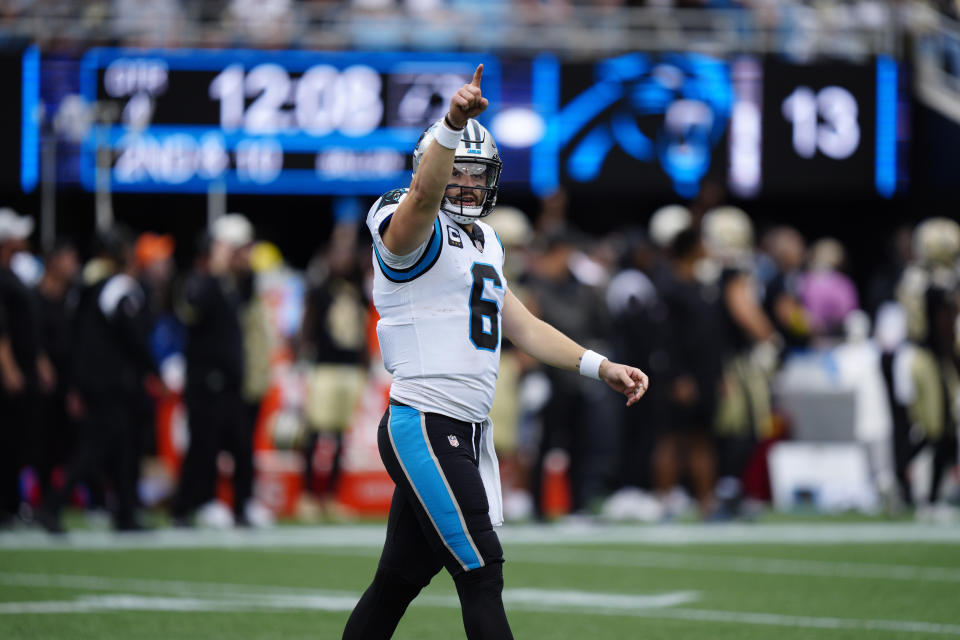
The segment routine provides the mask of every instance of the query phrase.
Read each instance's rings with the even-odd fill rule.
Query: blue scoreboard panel
[[[477,63],[484,63],[483,90],[495,106],[500,98],[500,67],[495,57],[457,54],[223,50],[141,50],[104,48],[87,51],[81,63],[81,91],[87,103],[96,103],[108,122],[95,126],[82,144],[81,180],[88,190],[96,186],[97,152],[109,151],[110,187],[117,192],[205,192],[214,184],[232,193],[320,194],[379,194],[410,181],[410,154],[422,130],[445,113],[451,93],[470,79]],[[480,118],[485,124],[492,113]]]
[[[689,52],[637,52],[590,62],[564,62],[547,53],[532,59],[500,60],[492,56],[455,53],[391,53],[291,51],[93,49],[84,55],[79,69],[82,97],[108,117],[84,138],[80,159],[81,182],[90,190],[97,184],[97,157],[109,171],[111,190],[131,192],[204,192],[213,185],[232,193],[377,195],[410,181],[410,152],[423,129],[444,114],[451,94],[484,62],[483,89],[493,107],[480,118],[496,135],[504,158],[504,186],[545,194],[562,185],[606,194],[685,199],[696,197],[705,179],[725,183],[737,198],[788,197],[811,194],[891,197],[904,182],[903,86],[894,60],[883,57],[864,63],[801,64],[749,55],[720,58]]]
[[[725,59],[694,53],[650,53],[638,52],[589,63],[563,64],[547,55],[533,61],[533,104],[546,122],[546,132],[531,152],[530,184],[537,193],[547,193],[561,185],[597,188],[602,192],[694,198],[707,178],[726,182],[733,194],[741,198],[786,197],[815,193],[892,196],[903,176],[898,161],[907,135],[897,114],[902,97],[896,62],[883,56],[865,64],[824,63],[794,64],[771,57],[741,56]]]
[[[0,44],[0,82],[5,89],[5,99],[0,107],[0,132],[5,142],[0,150],[0,190],[32,192],[39,179],[39,123],[41,115],[39,96],[40,92],[40,53],[36,46],[14,43]]]
[[[766,65],[762,90],[764,104],[760,146],[763,158],[763,174],[760,179],[764,191],[776,193],[801,192],[812,187],[817,195],[861,194],[872,191],[886,197],[894,195],[898,179],[898,93],[897,66],[891,59],[880,57],[871,64],[832,63],[797,66],[769,60]]]

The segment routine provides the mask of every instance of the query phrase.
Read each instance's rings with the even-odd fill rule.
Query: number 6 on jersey
[[[496,351],[500,343],[499,318],[499,309],[497,302],[483,297],[485,282],[489,280],[494,288],[502,289],[502,282],[497,272],[491,265],[483,263],[474,263],[471,269],[473,280],[470,296],[470,339],[476,348],[492,351]]]

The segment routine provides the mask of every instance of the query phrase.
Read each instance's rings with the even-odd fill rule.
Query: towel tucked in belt
[[[478,467],[488,500],[490,520],[493,526],[503,526],[503,510],[501,485],[499,465],[494,445],[493,431],[494,425],[488,417],[481,425],[482,432],[481,436]]]

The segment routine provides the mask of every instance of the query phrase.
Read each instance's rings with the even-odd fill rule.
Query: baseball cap
[[[219,217],[213,224],[211,231],[211,237],[214,241],[224,243],[234,248],[240,248],[251,244],[254,239],[254,232],[253,227],[249,220],[241,214],[231,213]]]

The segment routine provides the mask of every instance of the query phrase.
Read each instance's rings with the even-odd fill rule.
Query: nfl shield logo
[[[451,446],[454,447],[459,447],[459,443],[458,438],[454,435],[448,435],[448,442],[449,440]]]

